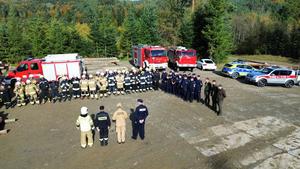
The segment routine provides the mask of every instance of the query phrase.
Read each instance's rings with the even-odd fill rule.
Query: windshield
[[[182,56],[195,56],[195,53],[192,51],[183,51],[181,55]]]
[[[265,68],[260,71],[266,74],[268,74],[274,70],[270,68]]]
[[[232,67],[234,65],[229,64],[225,64],[224,67]]]
[[[155,57],[156,56],[166,56],[166,50],[152,50],[151,52],[151,56]]]
[[[205,64],[206,63],[212,64],[214,62],[210,60],[204,60]]]

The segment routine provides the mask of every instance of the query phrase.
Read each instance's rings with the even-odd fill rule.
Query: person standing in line
[[[218,117],[220,114],[221,116],[223,112],[222,111],[222,107],[224,98],[226,98],[226,93],[221,84],[220,86],[219,84],[218,88],[217,97],[216,101],[217,99],[217,109],[216,109]],[[218,112],[217,110],[218,108]]]
[[[92,130],[94,130],[94,126],[92,118],[88,115],[88,108],[86,107],[81,107],[81,112],[77,119],[76,124],[76,128],[81,131],[81,146],[82,148],[86,148],[87,142],[86,144],[86,140],[87,140],[89,148],[93,146],[93,141]]]
[[[112,119],[113,120],[116,122],[116,126],[117,140],[119,144],[124,144],[125,142],[126,123],[126,118],[127,120],[128,116],[127,112],[122,109],[122,107],[121,103],[118,103],[117,106],[118,109],[114,112]]]
[[[104,106],[100,106],[100,112],[96,114],[95,121],[97,130],[99,133],[99,138],[101,147],[102,146],[107,146],[108,144],[109,129],[111,125],[111,123],[110,118],[108,113],[104,111]]]
[[[217,103],[218,87],[215,80],[213,80],[212,83],[211,92],[210,92],[212,99],[212,108],[215,112],[216,111]]]
[[[210,104],[210,96],[211,88],[211,84],[209,80],[209,78],[206,78],[204,86],[204,92],[205,98],[204,102],[206,105],[207,106],[211,105]]]
[[[132,139],[136,140],[138,136],[138,134],[143,141],[145,137],[145,122],[148,115],[148,111],[147,107],[143,104],[143,100],[142,99],[138,99],[137,101],[138,105],[136,108],[136,109],[133,116],[133,132]]]

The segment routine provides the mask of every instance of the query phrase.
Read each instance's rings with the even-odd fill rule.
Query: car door
[[[29,63],[30,65],[30,70],[29,74],[33,75],[33,77],[39,77],[42,73],[41,68],[39,64],[39,62],[33,62]]]
[[[17,67],[15,72],[16,76],[17,77],[21,77],[25,75],[26,75],[27,78],[28,76],[28,71],[29,67],[27,62],[23,63],[22,63]]]
[[[280,82],[280,70],[275,70],[270,74],[270,78],[268,79],[268,83],[275,84],[281,83]]]

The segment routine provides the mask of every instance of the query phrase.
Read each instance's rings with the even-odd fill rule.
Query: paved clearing
[[[2,109],[3,113],[9,113],[8,117],[20,119],[16,123],[6,125],[11,131],[7,136],[0,136],[0,147],[1,151],[0,166],[4,169],[79,169],[87,168],[92,169],[106,168],[111,169],[141,168],[146,169],[160,168],[171,169],[186,169],[190,168],[213,169],[220,169],[243,168],[247,169],[288,168],[300,168],[300,105],[300,87],[288,89],[281,87],[271,87],[259,88],[209,72],[196,70],[195,72],[201,74],[202,78],[209,77],[223,84],[228,96],[224,103],[224,117],[217,117],[214,112],[200,103],[187,103],[176,97],[159,91],[121,96],[113,96],[98,100],[74,100],[70,102],[33,106],[29,105],[25,107],[6,110]],[[131,132],[131,124],[129,119],[127,125],[127,142],[123,145],[117,145],[113,126],[110,131],[110,141],[108,147],[99,147],[98,136],[96,132],[94,148],[80,149],[79,134],[75,127],[75,122],[81,106],[88,106],[90,113],[96,113],[100,104],[105,105],[108,112],[112,114],[118,102],[122,102],[128,112],[135,107],[137,98],[143,98],[150,111],[150,115],[147,120],[146,131],[146,139],[142,141],[134,141],[130,140]]]

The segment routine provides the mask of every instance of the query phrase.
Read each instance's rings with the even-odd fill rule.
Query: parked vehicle
[[[201,60],[197,61],[197,67],[202,70],[216,70],[217,68],[216,64],[210,59],[199,59]]]
[[[30,58],[26,60],[20,62],[17,67],[13,71],[9,72],[5,80],[8,83],[14,82],[16,78],[23,78],[24,74],[27,78],[31,75],[33,78],[37,78],[41,75],[44,75],[45,78],[50,81],[53,80],[57,80],[59,76],[61,76],[66,75],[69,79],[73,77],[81,77],[82,71],[84,71],[84,64],[83,60],[80,55],[76,53],[74,54],[65,54],[47,55],[45,58],[41,59],[34,59]]]
[[[296,84],[297,82],[297,72],[291,69],[286,68],[272,67],[268,67],[258,71],[254,71],[250,73],[246,76],[246,80],[249,82],[251,82],[257,84],[258,87],[263,87],[270,84],[275,85],[283,85],[288,88],[290,88]]]
[[[225,64],[222,70],[222,73],[231,77],[234,79],[236,79],[240,77],[244,77],[249,73],[255,70],[256,70],[256,69],[249,65],[245,64],[242,62],[233,62]]]
[[[169,65],[176,70],[180,70],[182,68],[189,68],[192,72],[197,65],[197,61],[196,50],[192,49],[188,49],[184,47],[180,46],[177,47],[169,49],[167,54],[169,59]]]
[[[157,69],[166,69],[167,67],[168,62],[167,51],[166,49],[160,46],[156,46],[140,45],[136,45],[138,46],[133,46],[132,49],[133,61],[135,66],[138,67],[146,68],[147,67],[153,67]]]

